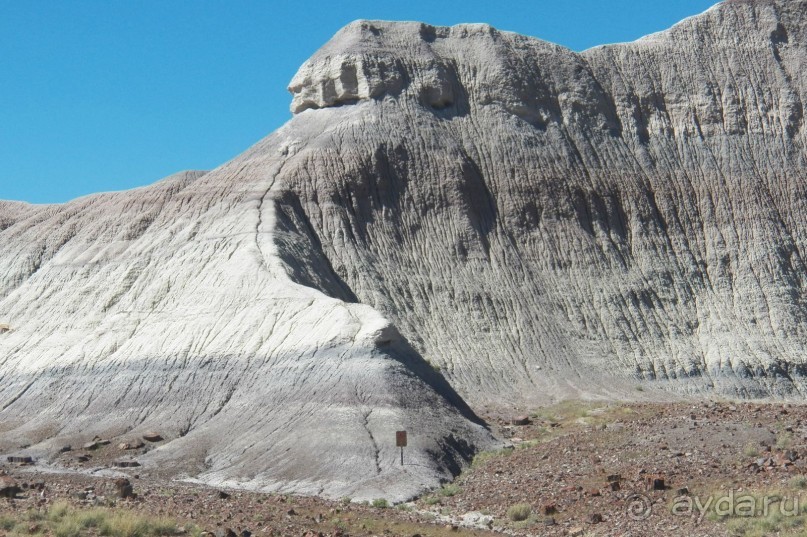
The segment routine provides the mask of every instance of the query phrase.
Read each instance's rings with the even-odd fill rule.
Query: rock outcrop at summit
[[[730,1],[638,42],[598,47],[582,53],[482,25],[435,27],[424,24],[359,21],[347,26],[308,61],[290,84],[293,118],[276,132],[217,170],[180,174],[143,189],[86,197],[58,207],[0,203],[0,323],[10,327],[0,338],[0,451],[48,456],[63,444],[161,431],[164,442],[138,459],[146,470],[159,468],[218,485],[363,498],[403,499],[455,475],[476,451],[496,444],[464,401],[475,407],[529,405],[567,396],[610,397],[665,396],[800,397],[805,387],[807,332],[804,249],[807,184],[803,102],[807,96],[807,2],[798,0]],[[393,433],[409,430],[408,465],[400,466]]]
[[[800,396],[804,388],[805,322],[803,245],[805,193],[805,1],[738,1],[723,3],[668,30],[631,43],[602,46],[581,53],[479,24],[440,28],[416,23],[396,24],[360,21],[348,26],[301,68],[291,85],[295,121],[320,124],[316,144],[300,142],[300,154],[289,161],[284,173],[318,250],[357,299],[386,314],[422,355],[437,364],[462,395],[477,405],[512,399],[535,402],[561,395],[628,396],[638,382],[680,393],[747,397]],[[375,91],[332,94],[347,72]]]

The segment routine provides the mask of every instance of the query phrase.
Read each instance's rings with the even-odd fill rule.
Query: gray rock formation
[[[358,21],[346,27],[308,61],[291,83],[293,120],[242,155],[209,173],[183,173],[144,189],[88,197],[60,206],[0,205],[0,320],[11,328],[0,335],[0,450],[50,453],[64,444],[158,430],[167,441],[141,459],[146,468],[166,468],[214,484],[352,497],[401,499],[456,474],[474,451],[494,444],[467,406],[534,404],[565,396],[637,397],[640,384],[643,396],[720,395],[744,397],[800,397],[805,385],[807,330],[804,206],[807,202],[803,105],[807,96],[807,1],[729,1],[663,32],[632,43],[599,47],[582,53],[478,24],[443,28],[423,24]],[[393,437],[398,428],[410,431],[409,465],[399,466]]]
[[[217,485],[318,494],[336,497],[404,499],[457,473],[475,451],[493,445],[492,438],[448,384],[406,342],[383,316],[368,306],[335,299],[291,279],[278,245],[292,250],[301,241],[278,229],[274,184],[283,161],[276,149],[283,136],[275,135],[268,141],[276,150],[239,159],[209,174],[183,173],[145,189],[87,197],[61,206],[30,207],[22,214],[9,211],[13,223],[2,232],[2,314],[12,330],[0,336],[0,451],[32,444],[23,452],[49,458],[65,443],[81,445],[94,437],[127,439],[155,429],[167,442],[137,460],[149,468]],[[408,430],[411,441],[402,467],[395,443],[395,430]]]
[[[666,31],[632,43],[599,47],[578,54],[554,45],[480,25],[437,28],[421,24],[355,23],[346,28],[302,67],[292,84],[295,132],[309,132],[300,125],[321,121],[315,144],[300,133],[299,151],[284,170],[298,214],[344,287],[391,319],[421,354],[437,364],[460,393],[474,404],[499,404],[509,399],[539,402],[555,395],[628,395],[637,380],[675,392],[750,397],[802,395],[805,352],[804,262],[805,144],[803,105],[806,90],[805,1],[737,1],[721,4]]]

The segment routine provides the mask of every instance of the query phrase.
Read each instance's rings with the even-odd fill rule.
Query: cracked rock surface
[[[142,189],[85,197],[66,204],[42,206],[0,201],[0,325],[0,418],[0,451],[48,457],[65,444],[158,431],[167,441],[138,459],[146,468],[170,468],[175,474],[218,485],[361,498],[404,499],[457,473],[474,453],[496,443],[468,407],[531,405],[562,397],[673,397],[716,393],[732,397],[800,397],[805,388],[807,316],[804,293],[807,186],[803,103],[807,97],[807,1],[730,1],[637,42],[599,47],[581,53],[479,24],[437,28],[426,24],[358,21],[344,28],[303,66],[291,83],[293,119],[237,158],[210,172],[184,172]],[[393,432],[409,430],[408,464],[400,467]]]

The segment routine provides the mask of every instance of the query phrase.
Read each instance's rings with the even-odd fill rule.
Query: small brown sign
[[[407,445],[407,432],[405,431],[396,431],[396,447],[406,447]]]

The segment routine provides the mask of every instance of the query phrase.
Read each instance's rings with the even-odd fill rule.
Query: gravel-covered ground
[[[167,480],[138,468],[110,469],[109,461],[120,460],[120,446],[108,445],[66,453],[61,457],[73,467],[69,472],[56,473],[40,464],[3,463],[0,484],[14,480],[21,489],[15,498],[0,500],[0,516],[23,519],[30,510],[43,511],[63,500],[83,509],[102,506],[173,518],[188,533],[210,532],[260,535],[488,535],[495,533],[522,535],[673,535],[696,536],[743,535],[798,535],[807,519],[807,475],[807,407],[781,404],[715,403],[623,404],[569,402],[528,413],[528,425],[512,425],[514,416],[487,416],[499,435],[511,440],[514,448],[480,454],[470,468],[452,484],[405,505],[384,507],[314,498],[218,489]],[[120,499],[124,474],[135,497]],[[47,533],[49,528],[32,525],[32,533]],[[87,462],[75,463],[82,454],[92,456]]]

